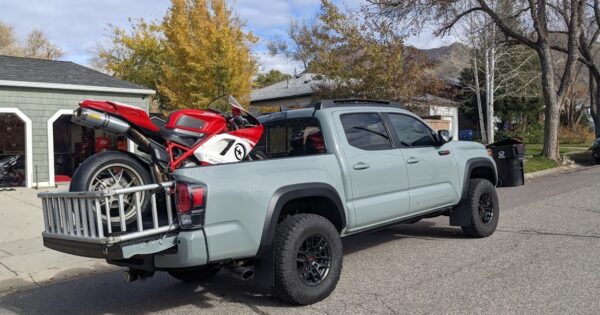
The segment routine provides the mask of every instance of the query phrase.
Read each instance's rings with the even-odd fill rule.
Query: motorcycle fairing
[[[217,164],[239,162],[245,159],[249,153],[253,148],[255,144],[252,144],[246,139],[235,136],[231,134],[223,133],[215,136],[209,139],[199,146],[194,151],[194,155],[201,163],[208,164]]]

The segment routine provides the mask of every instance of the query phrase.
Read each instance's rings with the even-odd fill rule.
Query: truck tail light
[[[176,187],[176,207],[179,220],[179,224],[182,229],[192,229],[201,228],[204,223],[204,218],[206,206],[206,198],[207,186],[200,184],[194,184],[183,182],[177,182]]]

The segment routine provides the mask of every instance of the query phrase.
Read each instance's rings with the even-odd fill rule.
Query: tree
[[[29,33],[23,45],[21,44],[16,36],[12,27],[0,22],[0,55],[5,55],[19,57],[26,57],[30,58],[54,60],[64,55],[64,52],[56,45],[49,41],[42,31],[35,29]]]
[[[291,78],[292,76],[288,74],[285,74],[278,70],[273,69],[266,73],[259,73],[254,81],[254,88],[262,88]]]
[[[577,43],[582,30],[581,21],[583,17],[584,0],[573,0],[569,1],[557,0],[519,0],[515,1],[493,0],[425,0],[421,1],[399,0],[368,0],[376,5],[382,15],[413,24],[413,31],[428,22],[434,22],[439,25],[438,34],[442,35],[450,30],[465,17],[475,12],[482,12],[486,14],[506,37],[532,49],[537,53],[541,68],[542,82],[542,88],[545,104],[545,118],[543,155],[556,161],[560,158],[558,147],[558,132],[560,120],[560,109],[565,99],[569,87],[573,82],[575,67],[579,54]],[[555,79],[554,58],[552,54],[553,45],[550,36],[555,31],[563,32],[567,37],[565,50],[566,54],[566,61],[558,82]],[[567,18],[565,22],[558,25],[553,24],[554,17],[551,11],[552,6],[563,7]],[[526,23],[515,23],[515,21],[526,21]]]
[[[273,56],[281,54],[290,59],[300,62],[303,66],[303,71],[311,72],[310,66],[312,62],[316,57],[317,50],[322,44],[320,40],[321,36],[325,31],[322,25],[314,22],[310,23],[305,21],[300,21],[292,19],[288,28],[287,34],[290,40],[285,40],[280,38],[272,41],[267,42],[267,47],[271,55]]]
[[[584,9],[584,17],[581,21],[582,31],[578,40],[578,46],[581,56],[580,61],[587,67],[589,74],[588,84],[591,115],[594,121],[596,137],[600,137],[600,84],[600,64],[597,58],[598,48],[598,40],[600,37],[600,0],[587,0]],[[570,20],[568,13],[563,7],[556,6],[555,9],[559,17],[566,22]],[[569,53],[562,47],[556,50],[565,53]]]
[[[111,26],[110,45],[106,47],[98,46],[96,55],[92,60],[92,64],[95,68],[114,76],[146,87],[151,89],[158,90],[158,81],[162,78],[163,66],[165,63],[165,43],[161,24],[154,22],[147,22],[141,19],[135,21],[129,20],[133,23],[129,31],[122,28]],[[155,99],[162,104],[162,98],[159,90],[155,96]]]
[[[21,53],[18,41],[14,32],[13,27],[0,22],[0,55],[17,55]]]
[[[256,41],[255,35],[242,31],[242,22],[234,16],[224,0],[174,0],[162,25],[165,38],[165,64],[163,68],[163,78],[158,85],[158,89],[166,100],[170,108],[205,107],[213,99],[226,94],[232,94],[243,103],[249,103],[249,96],[252,86],[252,78],[256,71],[256,63],[248,46]]]
[[[311,51],[311,56],[308,65],[310,72],[316,73],[315,81],[321,82],[316,85],[316,94],[321,98],[344,98],[353,97],[377,99],[387,99],[396,101],[411,102],[414,98],[434,89],[437,80],[428,75],[426,71],[431,65],[424,54],[416,49],[405,45],[405,37],[397,31],[393,23],[375,18],[369,15],[365,8],[342,11],[329,0],[322,0],[321,9],[314,24],[299,24],[292,22],[290,26],[290,34],[305,34],[302,41],[292,41],[297,44],[296,51]],[[304,62],[301,55],[293,55],[296,61]]]
[[[28,35],[23,49],[25,57],[40,59],[54,60],[63,56],[64,52],[57,46],[51,43],[41,31],[37,29],[33,29]]]

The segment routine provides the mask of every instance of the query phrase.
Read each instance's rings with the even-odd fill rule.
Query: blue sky
[[[165,14],[170,4],[169,0],[104,0],[100,1],[64,0],[0,0],[0,21],[13,26],[19,37],[23,39],[31,29],[37,28],[43,31],[52,42],[59,45],[67,53],[62,59],[84,64],[88,64],[98,44],[106,40],[109,24],[125,27],[129,25],[128,18],[161,19]],[[291,74],[295,69],[302,70],[298,65],[280,56],[270,56],[265,52],[264,42],[279,36],[284,36],[290,18],[303,19],[312,19],[319,8],[320,0],[234,0],[230,2],[234,12],[246,22],[246,28],[258,35],[261,40],[254,50],[261,65],[261,72],[275,68]],[[410,39],[408,43],[421,48],[432,48],[445,44],[449,41],[434,38],[428,31],[419,36]],[[361,0],[334,0],[339,4],[352,7],[361,4]]]

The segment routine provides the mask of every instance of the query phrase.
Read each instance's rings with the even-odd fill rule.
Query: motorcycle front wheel
[[[147,169],[139,160],[127,153],[116,151],[105,151],[92,156],[79,165],[72,179],[69,190],[74,192],[87,191],[102,191],[147,185],[152,183],[150,175]],[[119,226],[121,221],[119,214],[119,201],[117,196],[113,196],[101,201],[101,211],[95,210],[97,215],[99,214],[104,222],[108,221],[105,211],[107,201],[110,208],[110,224],[113,226]],[[135,201],[135,194],[124,194],[124,215],[126,224],[129,225],[136,220],[138,211]],[[147,193],[141,193],[140,199],[141,201],[141,210],[142,215],[148,210],[150,197]]]

